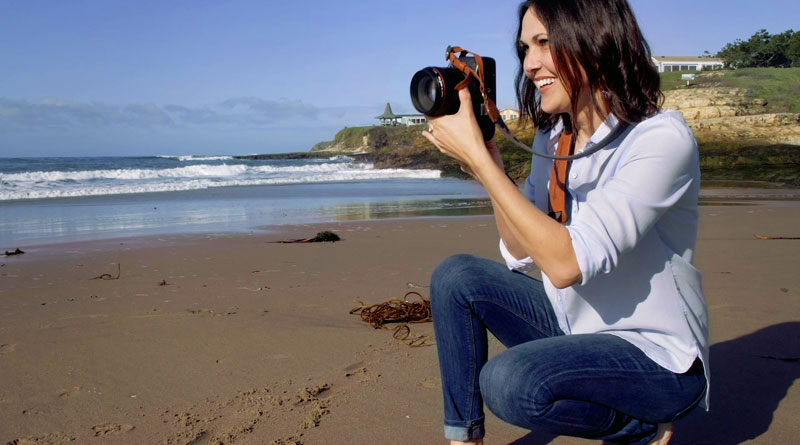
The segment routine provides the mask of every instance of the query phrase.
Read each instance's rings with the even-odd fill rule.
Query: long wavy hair
[[[652,62],[650,49],[642,34],[632,10],[626,0],[527,0],[519,5],[516,51],[520,62],[515,81],[516,95],[522,116],[532,119],[535,125],[545,127],[569,116],[550,115],[541,109],[540,99],[532,80],[525,75],[524,66],[525,51],[519,42],[522,30],[522,20],[527,11],[531,8],[547,29],[550,50],[556,70],[572,101],[572,116],[576,115],[577,99],[582,89],[588,87],[592,93],[599,91],[603,92],[602,98],[608,110],[620,120],[630,123],[637,123],[659,111],[663,102],[663,95],[660,89],[660,77]],[[591,94],[594,106],[601,111],[595,94]]]

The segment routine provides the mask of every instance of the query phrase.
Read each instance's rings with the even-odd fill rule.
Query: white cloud
[[[381,111],[355,107],[321,108],[301,101],[288,99],[274,100],[255,97],[240,97],[226,100],[217,104],[193,107],[175,104],[157,105],[153,103],[116,105],[93,102],[71,102],[49,97],[37,102],[0,98],[0,128],[11,130],[90,128],[99,128],[116,126],[154,128],[201,126],[210,126],[270,128],[276,126],[365,125],[364,116],[378,115]]]

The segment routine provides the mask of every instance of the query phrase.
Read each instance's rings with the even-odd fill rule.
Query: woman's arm
[[[463,89],[458,92],[462,106],[457,114],[429,119],[433,132],[424,132],[425,137],[445,154],[459,161],[465,169],[469,170],[486,189],[493,203],[498,229],[510,253],[518,258],[528,256],[538,265],[556,287],[563,288],[580,281],[581,275],[569,233],[566,228],[543,213],[524,196],[513,182],[508,179],[502,167],[502,162],[498,164],[484,142],[474,116],[468,90]]]
[[[502,239],[507,251],[512,254],[515,258],[520,259],[528,257],[528,255],[517,241],[507,223],[505,214],[501,211],[499,206],[490,195],[490,199],[495,210],[494,213],[497,229],[499,234]],[[501,171],[505,171],[503,161],[495,142],[493,141],[487,141],[485,145],[493,162]],[[468,165],[461,163],[461,170],[471,176],[480,183],[480,181]]]

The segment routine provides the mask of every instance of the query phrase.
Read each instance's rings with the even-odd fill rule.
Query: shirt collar
[[[595,131],[591,137],[589,142],[597,143],[610,133],[615,127],[619,123],[619,119],[610,113],[607,117]],[[550,141],[558,138],[564,126],[562,118],[560,119],[551,127],[550,136]]]
[[[605,138],[616,126],[620,122],[618,118],[610,113],[607,117],[595,131],[587,143],[585,147],[581,148],[578,153],[596,144]],[[564,125],[563,120],[559,119],[551,128],[549,136],[548,146],[553,153],[555,152],[555,145],[563,129]]]
[[[588,141],[587,145],[578,151],[579,152],[596,144],[605,138],[616,126],[619,122],[618,118],[610,113],[607,117],[595,131]],[[552,148],[558,139],[564,126],[563,120],[559,119],[552,127],[550,134],[549,145]]]

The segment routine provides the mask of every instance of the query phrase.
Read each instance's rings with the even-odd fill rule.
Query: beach
[[[441,388],[432,324],[411,324],[412,335],[427,335],[428,344],[412,349],[393,339],[391,330],[372,329],[349,311],[361,301],[372,305],[416,291],[427,297],[431,272],[449,254],[469,253],[500,260],[492,216],[407,218],[286,225],[248,233],[168,234],[37,245],[21,255],[0,258],[0,443],[202,444],[206,443],[287,444],[443,443]],[[794,383],[800,374],[800,274],[800,240],[763,240],[753,236],[798,237],[800,202],[787,200],[701,206],[700,230],[695,262],[702,272],[711,319],[712,382],[711,413],[696,411],[676,424],[675,444],[790,443],[799,436],[800,388]],[[579,444],[593,441],[544,435],[507,425],[487,413],[487,444]],[[312,237],[323,229],[338,233],[342,242],[284,244],[273,241]],[[495,341],[491,353],[503,351]]]

